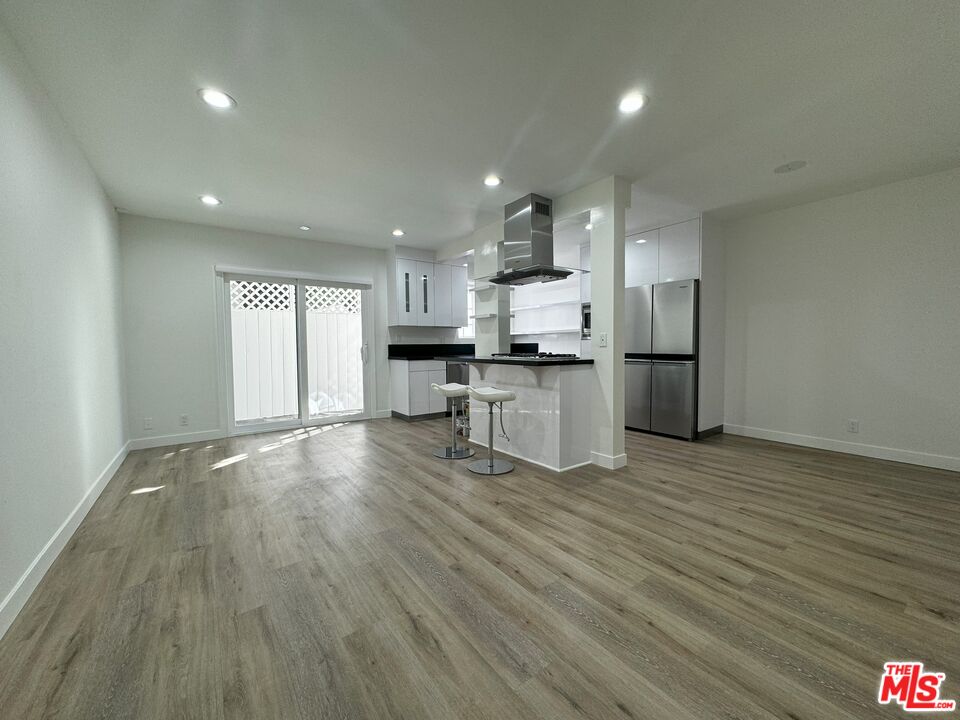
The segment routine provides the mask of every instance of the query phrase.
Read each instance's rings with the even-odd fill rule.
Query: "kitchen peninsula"
[[[590,396],[594,379],[593,360],[558,356],[502,356],[489,357],[463,356],[434,358],[468,363],[470,367],[470,384],[475,387],[490,386],[513,391],[517,399],[503,404],[503,425],[509,439],[500,437],[499,418],[495,418],[494,448],[498,451],[556,471],[562,471],[590,463],[591,423],[590,406],[583,401]],[[471,441],[485,447],[488,441],[487,404],[471,402]]]

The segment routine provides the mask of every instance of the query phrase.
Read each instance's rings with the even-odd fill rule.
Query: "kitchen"
[[[503,239],[496,244],[497,271],[482,275],[471,274],[468,305],[476,308],[478,296],[498,296],[498,312],[474,313],[467,319],[482,327],[509,318],[509,346],[501,334],[490,352],[477,353],[473,344],[443,342],[454,337],[448,330],[437,343],[391,343],[390,350],[393,415],[413,421],[451,415],[456,435],[482,447],[488,446],[492,434],[494,450],[560,472],[591,463],[590,443],[591,419],[576,402],[590,395],[593,346],[607,347],[607,333],[592,334],[590,243],[593,226],[589,211],[554,221],[552,199],[530,194],[504,207]],[[691,440],[717,432],[718,428],[698,428],[698,387],[699,291],[701,268],[700,217],[628,233],[624,245],[624,394],[625,428]],[[411,275],[412,259],[398,257],[396,283],[389,296],[400,310],[390,333],[398,340],[410,336],[411,329],[400,326],[410,307],[420,311],[420,322],[430,322],[430,285],[425,274]],[[456,418],[457,403],[436,393],[432,386],[451,382],[476,387],[491,386],[513,392],[516,400],[498,404],[500,432],[491,433],[492,416],[480,402],[466,402],[468,417]],[[441,308],[446,286],[437,283],[437,315],[447,316]],[[471,267],[471,254],[453,259],[451,268]],[[462,293],[467,282],[461,272],[455,292]],[[467,326],[462,313],[455,318],[459,326]]]

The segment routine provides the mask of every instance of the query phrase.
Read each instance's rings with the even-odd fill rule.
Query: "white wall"
[[[333,278],[373,281],[375,343],[371,349],[376,379],[376,411],[389,411],[389,367],[387,361],[386,292],[385,251],[302,239],[281,237],[121,214],[120,219],[123,277],[124,331],[127,383],[128,432],[139,447],[146,438],[159,445],[217,436],[226,431],[221,419],[219,338],[217,334],[217,306],[222,297],[213,267],[223,265],[307,273]],[[181,428],[179,415],[188,414],[191,424]],[[153,430],[142,427],[145,416],[153,419]]]
[[[726,229],[727,281],[725,400],[725,430],[779,440],[960,470],[960,171],[955,169],[734,222]],[[845,432],[845,419],[860,419],[860,434]]]
[[[4,30],[0,27],[0,359],[0,399],[0,632],[1,636],[122,459],[124,443],[119,305],[119,256],[114,211],[81,151]]]

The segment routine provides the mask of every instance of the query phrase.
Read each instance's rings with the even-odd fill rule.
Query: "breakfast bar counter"
[[[503,403],[503,425],[509,439],[501,437],[499,416],[494,419],[494,446],[496,451],[557,471],[567,470],[591,463],[591,413],[589,403],[584,401],[591,396],[594,379],[593,360],[558,356],[532,357],[491,357],[459,356],[455,361],[468,363],[470,367],[470,385],[475,387],[490,386],[516,393],[516,400]],[[470,406],[471,442],[486,447],[488,440],[487,404],[472,402]]]

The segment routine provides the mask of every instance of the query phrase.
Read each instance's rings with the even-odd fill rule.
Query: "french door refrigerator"
[[[698,316],[698,280],[685,280],[625,289],[625,424],[627,428],[692,439],[696,437],[696,411]]]

